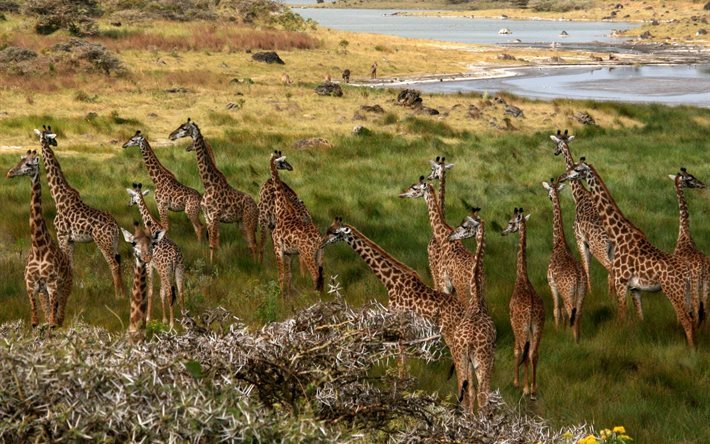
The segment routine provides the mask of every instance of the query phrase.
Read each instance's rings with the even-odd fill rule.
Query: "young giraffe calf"
[[[184,294],[183,289],[185,268],[184,259],[180,249],[172,240],[165,236],[156,245],[148,273],[147,320],[150,321],[152,312],[153,280],[153,269],[157,271],[160,281],[160,293],[163,317],[163,323],[167,323],[167,313],[169,308],[169,322],[170,328],[174,328],[174,314],[175,290],[177,286],[177,297],[180,302],[181,311],[184,310]],[[129,206],[137,205],[146,230],[152,233],[165,229],[151,214],[144,200],[144,196],[149,194],[150,190],[142,191],[142,183],[133,183],[133,189],[125,189],[131,197]]]
[[[32,188],[30,215],[31,247],[25,269],[25,282],[31,309],[31,323],[33,328],[37,326],[39,322],[37,313],[35,296],[39,295],[46,322],[52,327],[61,326],[63,322],[66,304],[72,288],[72,275],[71,264],[68,257],[58,246],[51,236],[42,213],[41,200],[41,187],[39,165],[39,159],[36,151],[28,151],[15,167],[8,171],[7,178],[11,179],[15,177],[24,176],[31,177]]]
[[[128,334],[129,338],[135,342],[139,342],[145,338],[147,296],[146,287],[146,275],[148,264],[151,262],[155,247],[163,238],[165,230],[158,230],[152,233],[148,231],[141,229],[139,223],[134,221],[135,231],[133,235],[125,229],[121,228],[125,241],[131,244],[135,261],[133,285],[130,304],[131,304]]]
[[[563,317],[560,305],[560,295],[570,324],[572,328],[575,342],[579,341],[582,308],[587,288],[586,274],[584,268],[573,256],[567,244],[564,228],[559,196],[559,191],[563,189],[565,183],[558,183],[552,178],[549,183],[542,182],[543,188],[547,189],[553,208],[553,248],[547,273],[547,277],[554,303],[554,318],[556,327],[559,327],[560,318]]]
[[[515,208],[514,213],[502,235],[518,232],[520,237],[517,261],[517,273],[515,285],[509,305],[512,330],[514,334],[514,386],[519,387],[519,365],[525,363],[524,395],[530,395],[531,399],[536,399],[536,376],[538,357],[538,350],[544,324],[544,313],[543,302],[530,282],[527,273],[526,244],[526,223],[530,215],[525,216],[522,208]]]

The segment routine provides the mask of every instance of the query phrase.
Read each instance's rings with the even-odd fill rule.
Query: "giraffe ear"
[[[430,165],[433,167],[437,165],[437,162],[433,160],[429,160]],[[438,156],[437,159],[438,161]]]
[[[37,136],[41,136],[41,131],[37,129],[32,130],[34,131],[34,132]]]
[[[128,231],[121,227],[121,230],[125,241],[129,243],[133,244],[135,239],[134,235],[132,234]]]
[[[563,183],[559,183],[557,187],[557,190],[560,191],[565,187],[565,184]]]
[[[561,141],[557,136],[553,135],[550,136],[550,137],[554,142],[559,143]]]
[[[134,190],[130,188],[126,188],[127,193],[132,196],[135,194]]]
[[[454,164],[446,164],[445,166],[445,170],[449,170],[453,168],[454,166]]]
[[[668,175],[669,178],[674,181],[676,180],[677,175]]]
[[[570,142],[574,140],[575,140],[575,136],[573,135],[572,135],[568,137],[567,141]]]
[[[165,234],[165,230],[159,230],[154,233],[153,234],[152,239],[153,237],[153,242],[156,243],[160,242],[163,238]]]
[[[142,195],[145,196],[149,194],[150,192],[150,190],[146,190],[142,192]]]
[[[542,185],[544,189],[549,191],[550,190],[550,186],[547,182],[543,181],[542,184]]]
[[[531,215],[532,214],[529,214],[525,216],[525,221],[527,222],[529,219]]]

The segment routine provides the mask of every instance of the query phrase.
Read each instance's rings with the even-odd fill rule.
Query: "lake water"
[[[590,99],[606,101],[651,102],[670,104],[685,104],[710,108],[710,65],[698,65],[650,66],[636,67],[627,66],[615,67],[573,68],[527,68],[516,71],[521,76],[491,79],[424,83],[413,86],[425,92],[447,93],[470,92],[490,92],[506,91],[517,95],[534,98],[549,99],[561,97],[575,99]]]
[[[569,43],[621,41],[609,36],[613,29],[627,29],[638,26],[638,24],[622,22],[587,22],[475,19],[459,17],[409,16],[391,15],[399,11],[397,10],[298,8],[293,10],[304,17],[314,19],[322,26],[345,31],[371,33],[450,42],[486,44],[499,44],[512,42],[516,38],[525,43],[541,42],[546,43],[554,42]],[[498,33],[501,28],[508,28],[513,32],[509,35],[502,35]],[[560,37],[562,30],[570,34],[566,37]]]

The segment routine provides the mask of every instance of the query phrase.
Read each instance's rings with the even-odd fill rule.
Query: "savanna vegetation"
[[[34,20],[10,11],[0,26],[1,51],[27,69],[0,71],[0,165],[11,169],[24,149],[39,148],[32,129],[49,123],[56,132],[59,145],[55,150],[68,179],[88,204],[111,212],[126,229],[139,214],[127,205],[126,187],[137,181],[152,189],[138,150],[120,147],[139,128],[146,134],[160,159],[184,183],[201,191],[194,154],[185,151],[186,143],[170,143],[166,136],[189,116],[199,124],[213,148],[217,162],[232,185],[255,196],[268,175],[269,153],[282,149],[295,169],[282,175],[308,207],[322,232],[336,215],[359,229],[396,257],[411,266],[430,284],[425,253],[430,231],[423,202],[398,199],[397,194],[428,171],[428,160],[440,154],[456,165],[447,178],[448,221],[455,225],[466,213],[466,204],[480,207],[488,228],[486,266],[488,304],[498,331],[494,384],[507,404],[519,412],[543,417],[554,428],[592,422],[597,428],[621,425],[639,442],[710,442],[706,421],[710,414],[710,356],[707,324],[699,334],[697,351],[689,350],[667,299],[661,294],[643,296],[646,321],[618,321],[601,266],[593,264],[593,293],[586,298],[580,345],[574,345],[570,331],[555,330],[545,272],[552,244],[551,205],[540,182],[563,172],[563,160],[553,156],[549,134],[558,128],[570,128],[577,138],[570,148],[596,165],[623,210],[662,250],[671,251],[677,235],[677,205],[670,175],[683,166],[701,180],[710,181],[707,156],[710,133],[710,113],[707,109],[567,101],[537,102],[502,95],[502,99],[525,110],[525,118],[506,116],[504,106],[487,95],[423,96],[425,105],[441,111],[434,117],[395,104],[396,91],[343,86],[344,97],[317,97],[312,89],[329,73],[335,78],[347,67],[356,79],[366,77],[371,63],[377,59],[383,76],[463,71],[467,65],[495,59],[496,50],[463,45],[453,48],[429,42],[310,29],[295,31],[278,24],[247,24],[220,19],[177,24],[165,18],[111,25],[108,18],[98,18],[96,35],[81,37],[94,50],[99,45],[119,60],[122,71],[104,70],[77,48],[64,54],[54,48],[72,41],[71,30],[61,29],[47,36],[34,33]],[[207,243],[198,244],[184,214],[171,214],[171,236],[181,247],[188,263],[186,306],[194,314],[222,305],[252,329],[292,317],[298,310],[334,296],[313,293],[308,278],[296,278],[297,293],[290,301],[279,298],[275,263],[268,241],[264,264],[254,264],[237,227],[224,225],[216,261],[209,265]],[[512,340],[507,306],[515,275],[515,239],[496,235],[516,206],[530,212],[528,254],[531,280],[545,301],[548,317],[541,347],[538,401],[528,402],[512,386]],[[1,323],[30,317],[22,276],[28,246],[29,182],[21,179],[5,180],[0,190],[5,212],[0,219]],[[75,287],[68,304],[67,329],[81,321],[118,333],[126,327],[128,301],[114,301],[109,271],[94,244],[78,244],[75,251]],[[325,250],[325,276],[338,275],[344,297],[354,308],[374,300],[387,303],[382,285],[346,245]],[[409,370],[419,390],[436,393],[455,406],[454,381],[448,380],[449,359],[434,362],[410,361]],[[688,192],[693,233],[700,249],[709,251],[707,191]],[[278,50],[286,65],[269,65],[252,61],[249,52],[261,49]],[[573,200],[566,189],[561,198],[569,242],[572,238]],[[297,150],[293,143],[313,137],[327,138],[329,145]],[[592,114],[598,126],[580,126],[573,116],[582,110]],[[50,221],[56,212],[44,181],[44,213]],[[123,243],[124,282],[130,282],[130,249]],[[360,110],[364,104],[383,106],[383,115]],[[350,133],[355,124],[370,130],[358,136]],[[288,72],[293,84],[281,84],[282,73]],[[151,332],[166,328],[154,321]]]

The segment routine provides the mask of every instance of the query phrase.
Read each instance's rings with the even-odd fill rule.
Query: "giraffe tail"
[[[705,319],[706,315],[705,310],[704,303],[701,301],[699,305],[698,322],[698,326],[702,325],[702,324]]]
[[[518,364],[519,365],[523,364],[528,358],[530,345],[530,340],[526,341],[526,342]]]
[[[570,319],[570,326],[574,326],[574,325],[576,318],[577,308],[575,307],[576,308],[572,308]]]
[[[462,402],[464,398],[464,394],[465,394],[468,387],[469,382],[468,380],[464,380],[458,398],[458,402],[460,403]]]
[[[316,291],[322,291],[324,286],[323,267],[319,265],[318,270],[318,275],[316,283]]]
[[[173,306],[176,300],[176,288],[173,284],[171,287],[171,300],[170,305]]]
[[[115,254],[114,258],[115,258],[116,261],[120,266],[121,262],[121,255],[119,254]]]
[[[447,380],[450,380],[452,377],[454,373],[455,369],[455,365],[452,363],[450,367],[449,372],[447,378]]]

